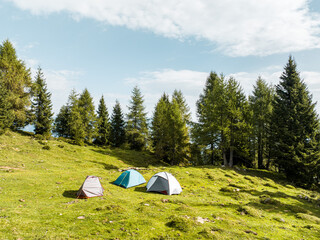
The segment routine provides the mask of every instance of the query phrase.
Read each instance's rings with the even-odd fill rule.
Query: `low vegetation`
[[[209,166],[193,167],[182,167],[161,165],[148,153],[128,150],[101,148],[90,146],[78,146],[55,140],[38,140],[32,135],[10,132],[0,135],[0,239],[167,239],[171,238],[198,239],[320,239],[320,193],[296,188],[279,174],[263,170],[256,170],[237,168],[233,169]],[[145,184],[128,189],[116,186],[111,183],[120,175],[120,171],[129,167],[138,167],[147,181],[157,172],[168,171],[176,177],[183,188],[182,194],[170,196],[146,192]],[[103,197],[87,199],[75,199],[76,193],[87,175],[99,176],[105,189]]]

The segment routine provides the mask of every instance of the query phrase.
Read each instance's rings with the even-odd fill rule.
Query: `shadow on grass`
[[[135,187],[134,191],[141,192],[146,192],[146,187],[144,186],[138,186],[140,187]]]
[[[108,164],[101,162],[95,161],[91,161],[91,162],[102,165],[106,170],[117,169],[118,169],[118,167],[114,165],[110,164]]]
[[[104,149],[100,148],[92,149],[92,151],[93,151],[100,154],[106,155],[117,158],[118,159],[124,163],[135,167],[147,167],[151,165],[155,166],[159,166],[162,164],[150,153],[145,151],[141,151],[127,150],[119,148],[113,148],[109,149],[109,148]]]
[[[77,198],[77,194],[78,190],[67,190],[65,191],[64,191],[62,195],[67,198]]]

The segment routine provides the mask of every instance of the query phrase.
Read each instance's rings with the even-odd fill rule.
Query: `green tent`
[[[128,188],[142,184],[146,182],[144,178],[138,171],[131,169],[122,173],[117,179],[114,183],[116,185],[121,186],[125,188]]]

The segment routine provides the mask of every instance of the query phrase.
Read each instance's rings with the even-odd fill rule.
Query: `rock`
[[[265,203],[269,203],[271,200],[271,198],[266,198],[263,202]]]
[[[197,217],[196,220],[196,222],[203,224],[206,222],[213,222],[211,221],[207,218]]]
[[[78,216],[77,219],[85,219],[85,216]]]
[[[281,218],[278,220],[282,222],[285,223],[285,220],[282,218]]]
[[[257,235],[257,233],[253,231],[249,230],[245,230],[246,233],[251,233],[255,235]]]
[[[149,204],[146,203],[143,205],[147,206],[151,206]]]

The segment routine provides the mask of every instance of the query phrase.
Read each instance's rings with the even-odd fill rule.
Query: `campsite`
[[[195,239],[319,239],[320,223],[319,193],[296,188],[275,173],[259,170],[232,169],[210,166],[188,167],[167,166],[159,163],[148,153],[118,149],[106,149],[90,146],[79,146],[56,140],[40,141],[32,135],[10,132],[0,136],[0,156],[2,160],[0,168],[0,199],[0,234],[2,239],[166,239],[170,238]],[[170,172],[180,182],[183,192],[178,195],[168,195],[146,192],[146,183],[126,189],[113,184],[125,169],[131,167],[143,169],[139,171],[147,181],[155,174],[163,171]],[[77,199],[76,194],[87,175],[99,176],[104,189],[103,196],[86,199]],[[49,151],[43,146],[49,146]]]
[[[66,0],[61,1],[37,0],[0,0],[0,240],[56,239],[115,240],[211,239],[240,240],[316,240],[320,238],[320,0],[266,1],[239,0],[221,1],[204,0],[190,1],[172,0],[168,1]]]

